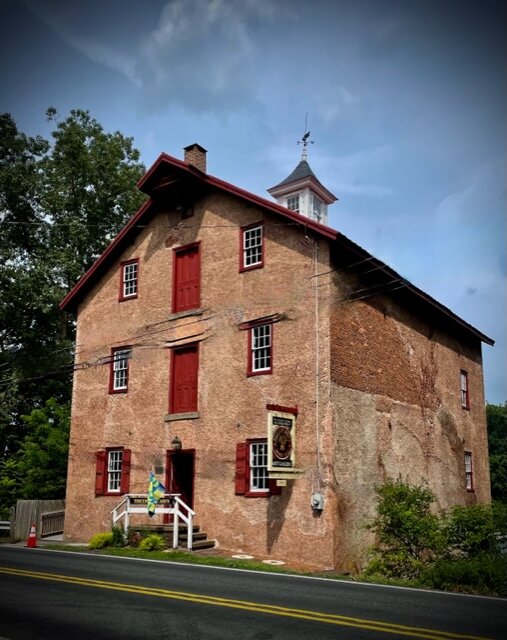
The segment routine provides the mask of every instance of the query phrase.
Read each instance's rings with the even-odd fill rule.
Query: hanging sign
[[[296,414],[287,412],[275,410],[268,410],[268,434],[268,471],[270,478],[276,478],[281,479],[288,478],[292,478],[297,471],[296,466]]]

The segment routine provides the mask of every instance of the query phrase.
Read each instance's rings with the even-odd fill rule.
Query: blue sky
[[[507,107],[506,63],[507,19],[504,0],[312,0],[114,0],[80,3],[58,0],[3,0],[0,30],[0,111],[12,113],[20,128],[28,134],[50,135],[44,112],[52,104],[63,117],[71,108],[86,108],[109,131],[118,130],[133,137],[148,167],[162,151],[182,158],[182,147],[196,141],[208,149],[208,172],[260,195],[289,174],[300,159],[296,142],[304,132],[305,114],[315,143],[309,149],[309,162],[319,178],[340,200],[329,209],[331,224],[496,341],[495,348],[484,346],[486,400],[496,403],[507,401],[506,175]]]

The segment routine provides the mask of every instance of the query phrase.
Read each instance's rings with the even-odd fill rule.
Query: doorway
[[[195,449],[188,449],[184,450],[167,450],[166,480],[166,491],[169,493],[175,493],[180,494],[181,500],[193,510],[194,500],[194,475],[195,453]]]

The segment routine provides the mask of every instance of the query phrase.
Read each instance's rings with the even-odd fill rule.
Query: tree
[[[507,401],[502,405],[487,404],[486,409],[487,415],[488,437],[491,483],[492,497],[507,503]]]
[[[1,502],[13,502],[22,479],[10,484],[13,468],[28,470],[19,460],[31,460],[26,445],[34,434],[35,423],[22,417],[32,415],[34,410],[47,410],[47,401],[52,397],[60,408],[69,404],[72,377],[74,321],[59,311],[58,303],[101,253],[140,205],[144,197],[134,186],[145,170],[131,139],[118,132],[106,133],[88,111],[73,110],[67,118],[59,121],[55,109],[49,108],[46,117],[55,124],[51,143],[38,136],[30,137],[20,132],[10,114],[0,115],[0,483],[2,488]],[[50,492],[51,483],[42,484]]]

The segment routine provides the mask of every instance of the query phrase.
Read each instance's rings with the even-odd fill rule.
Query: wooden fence
[[[11,542],[16,542],[27,538],[32,524],[36,524],[37,537],[41,537],[44,535],[51,535],[63,532],[63,526],[65,506],[65,500],[62,499],[58,500],[18,500],[12,511],[10,527],[10,538]]]

